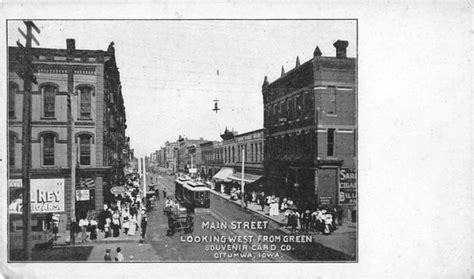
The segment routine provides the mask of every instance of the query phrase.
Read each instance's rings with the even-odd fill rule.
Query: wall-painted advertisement
[[[31,213],[45,213],[64,212],[65,208],[64,187],[64,179],[32,179],[30,183],[31,192]],[[22,214],[22,185],[21,180],[9,180],[10,196],[9,213],[18,214]]]
[[[355,204],[357,199],[356,180],[356,173],[355,169],[351,169],[341,168],[339,172],[339,189],[340,187],[339,196],[339,200],[340,204]]]

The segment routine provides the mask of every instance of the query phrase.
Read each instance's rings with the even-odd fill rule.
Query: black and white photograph
[[[146,262],[234,262],[247,261],[280,262],[306,261],[357,262],[357,21],[353,19],[314,20],[36,20],[8,21],[8,119],[9,261],[68,261],[83,262],[125,261]]]
[[[1,63],[0,80],[0,180],[0,261],[2,278],[300,278],[472,278],[474,274],[474,193],[472,65],[472,3],[460,1],[391,1],[368,3],[344,1],[230,1],[120,1],[12,2],[7,0],[0,5]]]

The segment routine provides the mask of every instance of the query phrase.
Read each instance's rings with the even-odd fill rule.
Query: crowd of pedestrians
[[[304,211],[300,212],[296,210],[289,209],[285,211],[285,218],[287,221],[287,227],[293,232],[299,231],[299,232],[323,234],[328,235],[338,229],[338,227],[342,225],[342,211],[335,208],[327,207],[322,209],[318,208],[312,212],[308,209]]]
[[[103,238],[117,238],[121,236],[134,236],[140,228],[141,232],[141,237],[145,238],[147,222],[147,218],[145,208],[143,207],[138,188],[138,179],[132,177],[127,180],[124,192],[119,195],[111,202],[104,205],[103,209],[98,213],[94,210],[90,210],[85,213],[80,213],[79,221],[71,219],[70,242],[72,246],[77,242],[84,243],[96,240],[99,234],[102,234]]]

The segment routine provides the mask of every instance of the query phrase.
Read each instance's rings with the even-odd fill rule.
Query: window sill
[[[41,117],[40,120],[57,120],[56,117]]]
[[[77,121],[93,121],[93,119],[91,118],[77,118]]]
[[[55,168],[59,167],[56,165],[41,165],[41,168],[47,168],[48,169]]]
[[[337,114],[333,114],[327,113],[326,116],[329,117],[338,117],[338,115]]]

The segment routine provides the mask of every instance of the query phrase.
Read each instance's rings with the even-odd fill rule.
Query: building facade
[[[189,139],[185,137],[180,136],[177,143],[178,144],[177,161],[178,170],[186,172],[191,168],[200,168],[201,160],[201,155],[200,144],[207,141],[202,138],[198,139]]]
[[[112,185],[120,183],[124,178],[124,168],[128,162],[129,150],[128,138],[125,136],[126,120],[119,73],[115,59],[115,51],[112,42],[106,51],[76,49],[74,39],[67,39],[65,49],[32,48],[33,62],[37,84],[32,85],[31,155],[32,159],[31,174],[32,198],[38,198],[37,203],[32,204],[32,225],[36,224],[38,229],[45,225],[53,213],[60,217],[59,231],[63,232],[69,229],[71,217],[79,217],[89,210],[101,210],[107,198],[107,193]],[[21,227],[21,216],[14,204],[22,199],[16,194],[22,187],[22,135],[23,81],[17,73],[21,65],[15,58],[23,51],[16,47],[9,47],[8,135],[9,139],[9,175],[10,231],[15,232],[17,227]],[[55,193],[56,199],[48,199],[43,197]],[[76,173],[72,180],[73,168]]]
[[[357,141],[356,102],[356,59],[346,57],[347,41],[337,41],[334,45],[336,52],[336,57],[324,57],[317,46],[312,59],[300,65],[298,57],[295,69],[285,73],[283,67],[281,77],[271,83],[265,78],[262,88],[264,107],[265,149],[265,168],[266,184],[278,195],[294,197],[300,207],[323,205],[341,206],[347,209],[353,208],[356,203],[356,145]]]
[[[201,162],[200,171],[201,177],[211,179],[214,173],[213,170],[215,163],[214,157],[215,151],[215,149],[219,148],[218,146],[219,142],[215,141],[207,141],[205,142],[200,144],[201,156]]]
[[[165,144],[164,149],[164,167],[174,172],[176,171],[176,162],[174,149],[178,146],[176,142],[171,142],[167,141]]]
[[[227,130],[220,136],[223,138],[221,150],[216,153],[218,155],[222,158],[222,168],[228,168],[232,169],[233,174],[228,176],[228,180],[236,184],[240,183],[242,176],[242,166],[244,166],[244,181],[248,187],[248,190],[264,190],[263,180],[264,170],[263,166],[264,158],[264,130],[262,129],[252,131],[241,134]],[[230,190],[227,187],[226,191]]]

